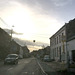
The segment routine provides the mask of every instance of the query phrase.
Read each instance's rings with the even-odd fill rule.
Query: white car
[[[51,61],[50,56],[49,55],[45,55],[43,59],[43,60],[49,62],[47,61]]]

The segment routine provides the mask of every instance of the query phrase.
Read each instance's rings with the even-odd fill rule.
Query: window
[[[55,58],[56,56],[56,47],[55,49]]]
[[[61,43],[61,35],[59,35],[59,43]]]
[[[57,58],[59,55],[58,46],[57,49]]]
[[[58,36],[57,38],[57,45],[58,43]]]
[[[62,42],[63,40],[63,36],[64,34],[62,32]]]
[[[55,39],[55,46],[56,44],[56,37]]]

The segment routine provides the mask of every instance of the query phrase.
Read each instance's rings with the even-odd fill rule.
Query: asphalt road
[[[9,64],[8,65],[4,65],[3,62],[0,62],[0,75],[75,75],[75,74],[70,74],[64,73],[56,72],[51,68],[52,67],[48,65],[47,62],[44,62],[39,60],[35,58],[29,58],[25,59],[20,59],[17,65],[13,65]]]
[[[0,63],[0,75],[44,75],[41,70],[37,62],[39,62],[35,59],[37,58],[28,58],[26,59],[22,59],[18,61],[20,62],[16,65],[5,65],[2,63]]]

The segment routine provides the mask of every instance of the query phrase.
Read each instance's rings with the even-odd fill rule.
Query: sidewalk
[[[67,72],[67,65],[61,62],[54,62],[56,61],[48,62],[43,62],[39,61],[41,65],[45,72],[49,75],[68,75]]]
[[[56,72],[59,71],[65,71],[67,68],[67,64],[66,64],[62,62],[58,62],[52,61],[54,62],[47,62],[47,63],[52,69],[53,70]]]

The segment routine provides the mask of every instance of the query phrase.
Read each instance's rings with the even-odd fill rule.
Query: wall
[[[72,59],[72,50],[75,50],[75,39],[72,40],[68,42],[67,43],[67,49],[69,53],[69,57],[71,61]]]
[[[50,46],[51,46],[51,51],[50,51],[50,55],[52,59],[54,59],[55,61],[65,61],[66,62],[67,60],[66,57],[68,56],[66,55],[66,42],[65,41],[66,41],[66,27],[64,26],[59,30],[50,38]],[[60,48],[61,48],[61,51],[60,51]],[[64,40],[62,38],[64,38]],[[64,37],[63,37],[64,36]],[[63,41],[62,40],[63,40]]]

